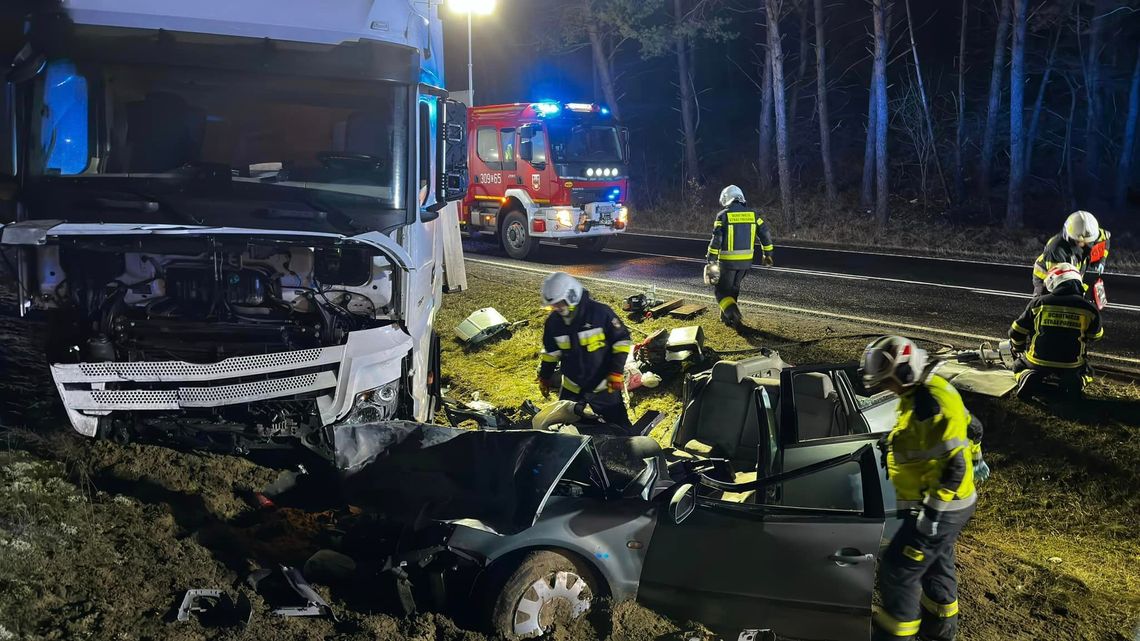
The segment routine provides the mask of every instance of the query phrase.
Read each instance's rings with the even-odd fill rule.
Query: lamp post
[[[468,88],[470,95],[471,106],[474,106],[473,64],[472,39],[472,15],[488,15],[493,12],[495,5],[495,0],[449,0],[450,9],[456,13],[466,13],[467,17],[468,47]]]

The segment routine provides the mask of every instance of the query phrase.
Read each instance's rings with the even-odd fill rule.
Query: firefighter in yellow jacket
[[[981,457],[982,424],[971,416],[954,387],[943,378],[932,373],[926,353],[907,338],[886,335],[870,343],[863,354],[861,371],[865,386],[870,390],[889,390],[900,396],[897,424],[886,438],[885,454],[888,476],[895,488],[900,509],[911,510],[881,559],[877,582],[883,604],[874,611],[872,640],[879,641],[919,638],[930,641],[953,641],[957,633],[959,609],[955,565],[955,542],[974,512],[977,496],[975,485],[989,476],[989,469]]]
[[[713,286],[720,309],[722,322],[737,328],[743,319],[737,303],[742,282],[752,265],[758,239],[762,253],[762,265],[772,266],[774,248],[767,224],[752,210],[747,207],[741,188],[730,184],[722,190],[719,200],[723,208],[716,216],[711,240],[708,249],[705,282]]]

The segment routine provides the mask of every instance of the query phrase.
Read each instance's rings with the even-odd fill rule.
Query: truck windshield
[[[552,152],[557,162],[623,162],[618,131],[614,126],[552,123],[549,127]]]
[[[139,64],[107,64],[56,59],[38,76],[34,95],[31,173],[42,176],[93,175],[142,176],[164,175],[186,167],[209,165],[229,171],[234,182],[281,183],[375,198],[377,208],[399,210],[405,205],[407,93],[407,86],[366,80],[293,77],[253,72]]]

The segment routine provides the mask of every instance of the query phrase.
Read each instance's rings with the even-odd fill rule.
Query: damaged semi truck
[[[437,4],[346,0],[317,8],[305,0],[157,3],[142,0],[71,0],[61,7],[38,8],[26,17],[23,40],[3,86],[4,197],[11,221],[0,227],[0,246],[16,279],[22,313],[47,317],[50,370],[72,426],[83,435],[163,440],[239,453],[265,447],[306,447],[331,459],[330,425],[347,420],[431,419],[438,396],[439,342],[432,323],[442,295],[442,236],[435,222],[441,208],[465,193],[465,108],[443,90],[442,33]]]

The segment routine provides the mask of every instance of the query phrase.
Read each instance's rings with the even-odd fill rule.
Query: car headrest
[[[643,459],[654,457],[662,453],[662,449],[659,443],[650,437],[642,436],[634,436],[629,438],[628,446],[630,454],[634,457]]]
[[[835,394],[835,391],[831,379],[825,374],[817,372],[810,372],[796,375],[793,381],[794,392],[798,395],[819,399],[826,399]]]
[[[711,380],[719,382],[734,383],[740,382],[740,377],[738,371],[736,362],[728,361],[720,361],[713,365],[711,372]]]

